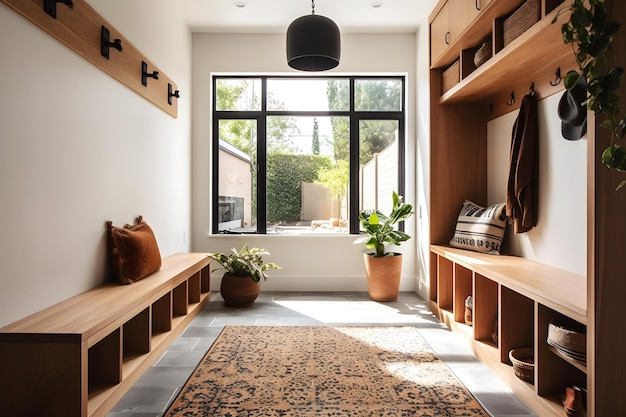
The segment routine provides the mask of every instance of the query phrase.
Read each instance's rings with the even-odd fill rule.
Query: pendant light
[[[341,48],[340,32],[338,26],[329,18],[315,14],[315,4],[312,0],[312,14],[297,18],[288,26],[286,41],[287,61],[289,66],[295,69],[305,71],[322,71],[335,68],[339,63]]]

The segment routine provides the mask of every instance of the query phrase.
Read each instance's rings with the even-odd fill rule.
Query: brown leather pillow
[[[139,280],[160,269],[162,260],[156,239],[152,230],[148,224],[144,221],[142,216],[138,216],[135,225],[126,224],[123,228],[119,227],[113,226],[111,221],[107,221],[108,235],[109,255],[113,271],[122,284],[130,284]]]

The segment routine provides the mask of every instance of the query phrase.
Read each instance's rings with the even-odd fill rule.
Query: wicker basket
[[[478,69],[479,67],[492,57],[492,44],[491,40],[490,40],[483,43],[480,48],[476,52],[474,58],[474,63]]]
[[[445,93],[453,87],[460,82],[460,62],[461,61],[457,60],[446,69],[442,74],[442,92]]]
[[[521,348],[517,349],[514,349],[509,352],[509,357],[513,365],[514,371],[516,376],[521,379],[532,384],[534,381],[534,353],[532,348]]]
[[[584,354],[586,353],[586,335],[581,330],[569,328],[559,323],[551,322],[548,328],[548,341],[556,345],[572,351]]]
[[[518,37],[529,28],[541,19],[541,0],[525,0],[527,1],[523,4],[503,22],[503,46],[505,47]]]

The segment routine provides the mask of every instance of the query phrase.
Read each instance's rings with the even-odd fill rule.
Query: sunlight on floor
[[[419,311],[410,311],[415,309],[408,306],[404,306],[412,313],[408,314],[402,314],[398,308],[393,307],[370,301],[344,301],[286,300],[276,300],[275,303],[294,311],[324,323],[344,323],[348,322],[357,324],[362,323],[372,324],[373,323],[389,323],[391,319],[393,323],[405,323],[416,324],[421,322],[426,323],[432,322],[423,318]]]

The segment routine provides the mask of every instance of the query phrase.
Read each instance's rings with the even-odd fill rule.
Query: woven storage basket
[[[582,331],[582,329],[576,329],[570,328],[555,322],[549,323],[548,332],[548,341],[557,346],[562,347],[568,350],[583,354],[586,354],[586,336]]]
[[[453,87],[460,82],[460,62],[461,61],[457,60],[445,70],[442,74],[442,86],[443,94],[449,90]]]
[[[530,383],[534,383],[534,355],[533,348],[520,348],[518,349],[514,349],[509,352],[509,357],[513,365],[515,375],[519,378]]]
[[[541,0],[527,0],[503,22],[503,45],[505,47],[518,37],[529,28],[539,21],[541,16]]]
[[[482,44],[480,48],[476,52],[474,58],[474,64],[479,67],[492,57],[492,41],[487,41]]]

